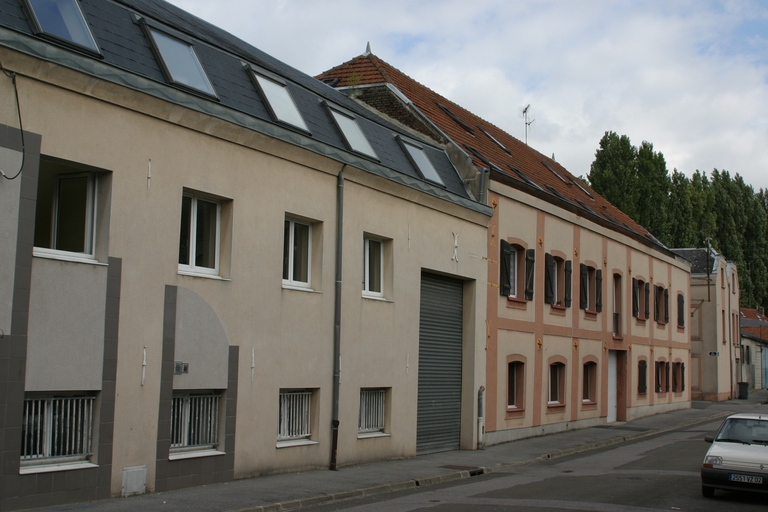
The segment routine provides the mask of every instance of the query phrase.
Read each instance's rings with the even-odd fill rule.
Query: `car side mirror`
[[[705,436],[704,441],[711,444],[714,440],[714,437],[712,436]]]

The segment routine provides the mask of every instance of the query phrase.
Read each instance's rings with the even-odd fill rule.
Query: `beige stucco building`
[[[690,322],[688,318],[690,263],[666,248],[648,232],[556,162],[478,116],[409,77],[395,67],[368,52],[321,74],[317,77],[413,132],[444,146],[458,168],[477,169],[483,200],[494,209],[487,238],[486,387],[485,444],[494,444],[530,436],[619,421],[690,407]]]
[[[0,179],[0,361],[7,369],[0,390],[3,444],[0,506],[3,510],[192,486],[275,472],[334,467],[446,449],[474,449],[478,443],[477,392],[485,384],[486,244],[492,209],[478,202],[442,149],[384,121],[332,89],[166,3],[148,1],[58,0],[62,16],[46,19],[24,0],[5,2],[0,12],[0,63],[14,78],[0,75],[0,167],[8,179]]]
[[[740,293],[737,266],[713,249],[676,249],[675,252],[691,262],[691,393],[694,400],[720,401],[738,397],[738,383],[741,379],[739,363],[740,355]]]

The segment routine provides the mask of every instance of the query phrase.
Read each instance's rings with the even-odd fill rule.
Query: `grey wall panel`
[[[105,312],[108,266],[94,265],[39,258],[34,258],[32,264],[26,380],[26,391],[93,391],[102,389],[102,369],[103,365]]]
[[[423,273],[421,284],[419,351],[418,405],[417,416],[417,453],[423,453],[459,449],[461,424],[462,358],[463,294],[463,285],[461,281],[431,274]]]
[[[0,242],[0,294],[0,330],[5,335],[9,335],[11,326],[16,250],[21,179],[12,180],[0,179]],[[7,174],[11,176],[18,170],[21,160],[22,153],[0,146],[0,168]],[[0,125],[0,131],[6,132],[5,126]]]
[[[189,374],[174,375],[173,388],[178,390],[227,389],[229,344],[225,331],[216,313],[204,299],[192,290],[178,287],[177,294],[175,344],[174,360],[189,363]]]

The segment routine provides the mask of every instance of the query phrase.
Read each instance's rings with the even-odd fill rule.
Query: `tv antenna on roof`
[[[535,119],[531,119],[529,122],[529,115],[531,115],[530,110],[530,104],[520,110],[520,115],[524,118],[525,124],[525,142],[528,146],[527,138],[528,132],[531,128],[531,125],[534,123]]]

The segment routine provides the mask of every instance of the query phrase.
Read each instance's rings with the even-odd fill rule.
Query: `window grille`
[[[280,394],[278,436],[279,440],[307,438],[311,436],[310,418],[311,391],[282,391]]]
[[[359,430],[360,433],[383,431],[385,426],[385,401],[386,391],[383,389],[361,389],[360,397]]]
[[[91,455],[94,397],[63,397],[59,398],[28,398],[24,400],[21,457],[22,461],[60,458],[82,460],[86,459]]]
[[[171,448],[191,448],[212,447],[218,443],[219,427],[219,407],[220,395],[205,395],[177,396],[172,398],[171,425]]]

